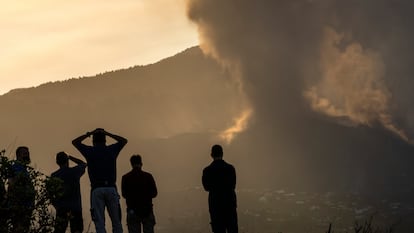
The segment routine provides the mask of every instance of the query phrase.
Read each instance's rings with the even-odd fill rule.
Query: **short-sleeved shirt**
[[[110,186],[115,186],[116,180],[116,161],[119,154],[124,145],[125,144],[119,143],[120,142],[110,145],[89,146],[82,144],[77,147],[77,148],[87,161],[88,167],[88,173],[92,188]]]
[[[77,211],[81,211],[82,209],[81,197],[80,184],[80,180],[81,176],[85,173],[86,164],[81,164],[74,167],[63,167],[56,171],[51,174],[52,177],[58,178],[63,181],[63,192],[61,197],[54,201],[53,205],[57,208],[60,208],[68,210]]]

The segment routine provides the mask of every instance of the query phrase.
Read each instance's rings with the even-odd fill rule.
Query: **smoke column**
[[[406,141],[413,137],[414,127],[413,93],[410,89],[414,86],[413,79],[414,70],[412,49],[414,38],[413,28],[414,17],[411,13],[414,8],[412,1],[384,0],[351,1],[331,0],[260,0],[256,1],[240,0],[189,0],[188,5],[188,14],[190,19],[198,25],[202,50],[217,59],[225,66],[234,69],[242,83],[243,90],[251,102],[251,107],[255,113],[256,123],[276,126],[287,122],[302,121],[302,115],[321,113],[341,124],[352,126],[362,125],[385,128]]]

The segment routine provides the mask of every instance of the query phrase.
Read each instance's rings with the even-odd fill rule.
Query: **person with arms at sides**
[[[65,153],[66,152],[59,152],[56,156],[56,162],[59,167],[59,169],[51,174],[51,177],[60,179],[62,182],[62,193],[60,193],[58,198],[52,202],[52,203],[56,210],[55,228],[54,233],[65,233],[69,221],[70,225],[71,233],[82,233],[84,228],[83,224],[82,207],[80,185],[80,178],[84,175],[87,164],[83,161]],[[73,167],[69,167],[69,160],[74,162],[77,165]]]
[[[219,145],[214,145],[211,149],[211,155],[213,162],[203,170],[202,179],[202,183],[205,190],[209,193],[208,200],[212,231],[215,233],[238,233],[237,210],[237,203],[235,190],[236,184],[236,175],[235,168],[230,164],[223,160],[223,148]]]
[[[16,160],[12,162],[11,173],[8,179],[8,183],[7,196],[10,214],[9,215],[11,222],[12,228],[11,232],[18,233],[25,233],[30,232],[30,230],[32,215],[34,209],[36,192],[30,174],[30,167],[28,166],[31,162],[29,149],[25,146],[21,146],[16,149]]]
[[[142,224],[143,233],[154,233],[155,218],[154,216],[152,199],[157,196],[157,188],[153,176],[149,173],[142,170],[142,159],[140,155],[134,155],[129,159],[133,170],[123,176],[121,185],[122,195],[126,200],[127,208],[127,224],[129,233],[141,233],[141,226]]]
[[[116,181],[116,161],[120,152],[127,143],[127,139],[123,137],[110,133],[101,128],[98,128],[93,131],[80,136],[73,140],[72,143],[86,159],[88,166],[88,173],[91,185],[91,213],[97,233],[106,233],[105,224],[105,208],[107,208],[112,224],[112,229],[113,233],[122,233],[123,231],[121,221],[121,213],[119,201],[120,198],[117,190]],[[92,146],[82,143],[84,140],[92,135]],[[106,137],[110,137],[116,141],[114,144],[106,145]]]

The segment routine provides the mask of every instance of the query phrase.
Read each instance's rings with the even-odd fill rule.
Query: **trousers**
[[[141,233],[141,227],[143,231],[143,233],[154,233],[155,217],[153,213],[153,211],[151,211],[149,215],[145,217],[141,217],[134,212],[134,210],[128,210],[127,213],[127,224],[129,233]]]
[[[112,224],[112,233],[123,233],[121,221],[121,210],[119,201],[120,197],[115,187],[99,187],[91,190],[91,211],[92,219],[95,225],[96,233],[106,233],[105,224],[105,208],[107,208]]]

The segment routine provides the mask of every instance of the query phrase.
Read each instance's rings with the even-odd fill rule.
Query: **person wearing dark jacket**
[[[56,162],[59,166],[59,169],[51,174],[52,177],[62,180],[62,192],[58,198],[52,202],[52,203],[56,210],[56,217],[54,233],[65,233],[69,222],[70,224],[71,233],[82,233],[84,228],[83,222],[82,209],[80,185],[80,178],[84,175],[87,164],[83,161],[65,153],[66,152],[59,152],[56,156]],[[73,161],[77,165],[73,167],[69,167],[69,160]]]
[[[123,176],[121,185],[122,195],[126,200],[127,208],[127,224],[129,233],[141,233],[141,226],[142,224],[143,233],[153,233],[154,231],[155,219],[153,209],[152,199],[157,196],[157,188],[153,176],[149,173],[142,170],[142,159],[140,155],[133,155],[130,159],[132,170]]]
[[[213,162],[203,170],[202,179],[202,183],[205,190],[209,192],[208,200],[212,231],[215,233],[238,233],[237,213],[236,209],[237,207],[237,203],[235,190],[236,184],[236,175],[235,168],[230,164],[223,160],[223,148],[219,145],[214,145],[211,150],[211,157],[213,158]]]

